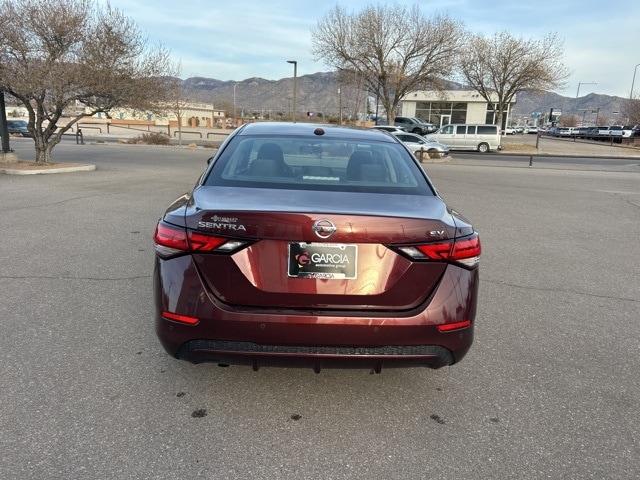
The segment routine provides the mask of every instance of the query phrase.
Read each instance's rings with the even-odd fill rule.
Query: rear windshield
[[[422,169],[414,158],[401,144],[388,142],[335,139],[320,139],[316,137],[286,136],[281,137],[237,135],[225,147],[205,177],[203,183],[209,186],[223,186],[273,188],[328,191],[357,191],[417,195],[436,195]]]

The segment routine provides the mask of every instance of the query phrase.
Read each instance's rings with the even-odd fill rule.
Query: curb
[[[54,168],[31,169],[9,168],[0,168],[0,173],[11,175],[23,175],[46,174],[67,173],[72,172],[87,171],[91,171],[96,170],[96,165],[77,165],[77,166]]]
[[[531,157],[529,156],[538,157],[555,157],[578,158],[601,158],[624,159],[637,160],[640,156],[640,152],[636,153],[632,151],[630,152],[621,152],[621,154],[611,155],[597,155],[589,153],[564,153],[545,151],[505,151],[503,150],[498,153],[498,156],[508,156]]]
[[[419,162],[422,164],[446,163],[447,163],[454,159],[450,156],[450,155],[445,157],[433,158],[426,159],[420,160],[419,158]]]

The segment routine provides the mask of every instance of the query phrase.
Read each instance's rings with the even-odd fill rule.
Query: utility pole
[[[4,95],[4,91],[0,90],[0,134],[2,141],[2,147],[1,152],[4,154],[10,153],[11,151],[9,144],[9,136],[7,127],[6,116],[5,100]]]

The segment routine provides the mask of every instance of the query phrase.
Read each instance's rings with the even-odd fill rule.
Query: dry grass
[[[510,143],[506,144],[503,144],[503,152],[516,152],[520,153],[537,152],[537,149],[533,146],[529,144],[521,143]]]

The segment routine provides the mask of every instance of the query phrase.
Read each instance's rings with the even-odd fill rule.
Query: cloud
[[[181,61],[183,77],[199,76],[238,81],[254,76],[273,80],[293,76],[292,67],[285,61],[298,60],[298,75],[329,70],[326,66],[312,58],[311,29],[336,3],[310,2],[296,0],[216,2],[196,0],[181,3],[165,0],[111,0],[111,5],[121,10],[135,21],[152,43],[161,43],[171,50],[173,58]],[[571,96],[571,91],[576,91],[579,82],[598,82],[596,93],[628,97],[635,64],[640,63],[637,47],[640,42],[640,28],[636,25],[640,14],[640,2],[631,2],[604,9],[601,1],[562,2],[546,0],[531,2],[478,2],[474,0],[418,0],[418,4],[427,17],[439,13],[463,21],[471,31],[488,35],[504,30],[527,39],[540,38],[554,32],[564,39],[566,66],[573,72],[561,94]],[[358,11],[371,4],[370,0],[347,0],[339,2],[349,12]]]

